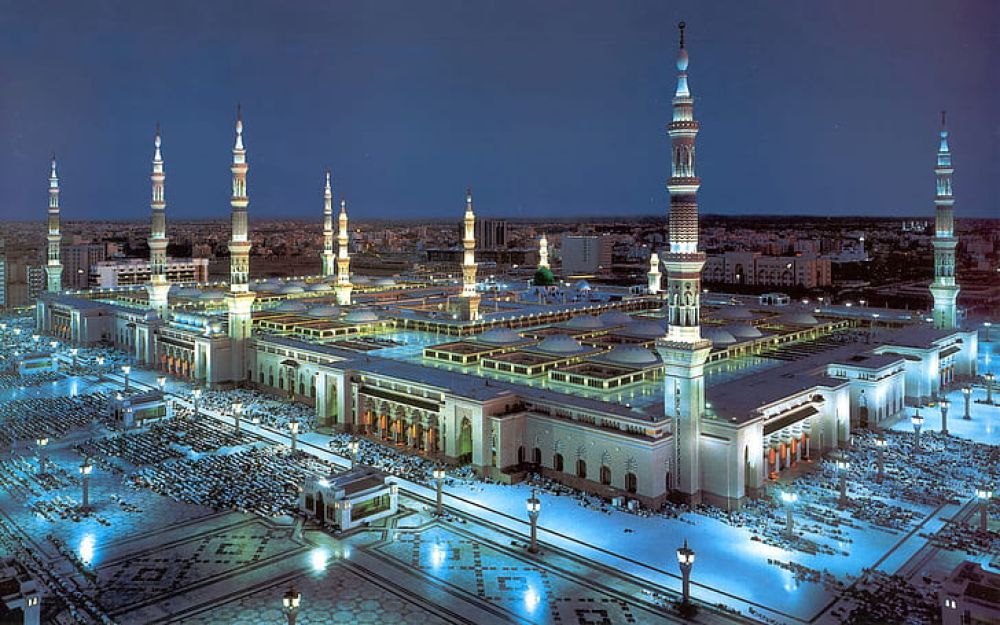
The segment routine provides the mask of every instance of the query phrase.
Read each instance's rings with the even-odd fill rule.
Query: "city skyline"
[[[43,215],[40,181],[52,149],[58,152],[64,196],[63,220],[145,218],[151,137],[157,119],[162,123],[170,219],[225,218],[229,124],[237,101],[245,104],[248,147],[256,164],[249,176],[255,192],[249,217],[321,219],[324,170],[332,168],[334,195],[347,197],[359,222],[372,218],[448,217],[460,210],[465,186],[473,186],[482,216],[533,217],[664,215],[667,207],[668,141],[671,29],[680,16],[689,22],[689,42],[703,61],[690,75],[704,127],[702,173],[714,181],[701,191],[704,214],[931,215],[934,186],[927,183],[940,108],[946,108],[959,162],[955,193],[962,218],[988,217],[996,207],[997,136],[973,129],[987,127],[999,90],[986,74],[992,54],[987,30],[999,12],[986,2],[955,6],[907,5],[906,28],[882,31],[893,19],[891,7],[855,11],[847,4],[824,8],[820,17],[774,3],[747,16],[713,7],[664,7],[648,4],[570,12],[556,2],[523,11],[435,3],[415,11],[402,6],[307,5],[299,12],[273,11],[261,3],[240,13],[222,5],[160,13],[117,5],[84,14],[72,7],[40,17],[36,8],[15,7],[3,22],[12,63],[3,80],[25,97],[0,100],[0,123],[7,149],[0,151],[0,220],[25,219],[35,207]],[[34,33],[20,27],[27,20],[41,23]]]

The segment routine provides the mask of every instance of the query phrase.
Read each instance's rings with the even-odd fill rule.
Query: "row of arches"
[[[541,449],[537,446],[531,449],[529,462],[526,449],[523,445],[518,447],[517,456],[518,465],[532,465],[536,467],[543,466]],[[632,470],[626,470],[624,474],[623,488],[627,493],[637,494],[638,485],[637,474]],[[603,461],[598,470],[598,482],[605,486],[612,486],[613,474],[611,467]],[[587,459],[580,457],[575,462],[573,476],[582,479],[589,479]],[[565,459],[562,453],[554,452],[551,469],[559,473],[566,473]]]

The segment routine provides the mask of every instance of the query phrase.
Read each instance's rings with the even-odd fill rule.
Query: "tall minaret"
[[[705,261],[705,255],[698,251],[698,218],[696,194],[700,186],[695,170],[695,139],[700,125],[693,117],[693,101],[687,82],[688,53],[685,48],[684,34],[685,22],[679,22],[680,47],[677,59],[678,81],[673,103],[673,118],[667,127],[672,149],[672,171],[667,187],[670,193],[669,250],[661,256],[667,271],[666,301],[668,326],[666,336],[657,340],[656,346],[665,366],[664,394],[666,414],[674,419],[675,455],[671,469],[672,487],[684,500],[694,503],[700,502],[702,493],[700,450],[701,421],[705,405],[703,372],[712,344],[700,336],[700,273]]]
[[[654,295],[659,293],[661,289],[661,285],[662,275],[659,269],[660,260],[659,259],[659,254],[656,250],[652,250],[650,257],[650,268],[647,274],[648,286],[648,293]]]
[[[241,380],[245,377],[245,341],[251,336],[252,322],[252,305],[255,297],[253,292],[249,290],[249,254],[251,246],[248,236],[247,208],[249,201],[247,196],[246,177],[248,167],[242,136],[243,128],[241,111],[238,106],[237,113],[235,145],[233,149],[231,213],[231,239],[229,245],[231,259],[230,268],[230,289],[227,295],[228,321],[228,335],[232,341],[232,368],[229,378],[234,381]]]
[[[323,251],[320,253],[322,261],[322,277],[328,277],[333,276],[335,271],[335,255],[333,247],[334,235],[333,226],[332,203],[331,173],[327,169],[324,193]]]
[[[546,235],[542,233],[539,243],[539,262],[538,264],[539,268],[549,268],[548,251],[548,243]]]
[[[48,229],[47,239],[48,243],[46,271],[47,279],[47,292],[58,293],[62,291],[61,277],[63,269],[60,252],[61,236],[60,230],[59,183],[57,175],[55,155],[53,153],[49,182]]]
[[[338,218],[338,237],[337,278],[335,288],[335,293],[338,304],[344,306],[351,305],[351,294],[353,288],[350,277],[350,268],[348,222],[348,218],[345,199],[341,198],[340,211]]]
[[[934,282],[929,286],[934,302],[933,318],[935,327],[949,329],[957,327],[957,313],[956,302],[960,289],[956,283],[955,262],[955,251],[958,241],[954,233],[954,217],[953,213],[954,199],[952,185],[953,168],[946,127],[946,113],[942,111],[941,121],[940,142],[935,170],[936,178],[936,220],[935,235],[932,242],[934,250]]]
[[[165,176],[162,157],[160,149],[161,143],[160,127],[157,123],[154,141],[154,153],[151,178],[152,186],[151,205],[152,213],[149,243],[150,255],[150,281],[147,286],[150,307],[158,313],[161,319],[165,319],[168,308],[168,295],[170,287],[166,274],[168,240],[166,234],[165,207],[166,207],[164,190]]]
[[[464,216],[464,232],[462,242],[464,251],[462,267],[463,282],[461,295],[462,317],[466,320],[475,320],[479,318],[478,312],[480,297],[476,289],[477,264],[475,260],[475,216],[473,210],[472,192],[471,188],[467,190],[466,203],[466,210]]]

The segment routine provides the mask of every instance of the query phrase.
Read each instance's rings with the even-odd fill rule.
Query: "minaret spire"
[[[953,164],[948,139],[949,133],[946,127],[946,111],[941,111],[941,120],[940,141],[935,169],[936,183],[935,204],[936,208],[935,233],[932,243],[934,250],[934,282],[929,286],[934,302],[933,318],[935,327],[947,329],[958,327],[958,319],[956,303],[960,288],[956,282],[955,255],[958,240],[954,233],[954,199],[952,185]]]
[[[350,268],[348,222],[348,218],[346,206],[346,200],[342,197],[340,203],[340,212],[338,218],[338,240],[337,277],[335,291],[338,304],[347,306],[351,304],[351,295],[353,288],[350,278]]]
[[[654,248],[650,255],[650,267],[647,276],[647,289],[649,294],[655,295],[659,293],[661,289],[662,275],[659,268],[660,261],[658,252]]]
[[[323,277],[333,276],[335,272],[335,255],[333,247],[334,234],[333,227],[333,215],[332,208],[333,196],[331,184],[331,172],[327,169],[326,174],[324,193],[323,232],[323,251],[321,252],[322,268],[322,273]]]
[[[538,264],[539,268],[549,268],[548,247],[548,242],[544,231],[541,235],[539,242],[539,262]]]
[[[151,229],[149,241],[150,257],[150,281],[147,286],[150,307],[158,312],[161,319],[165,319],[168,309],[168,296],[170,285],[166,276],[168,239],[166,235],[165,206],[165,179],[164,164],[161,152],[161,137],[160,126],[157,121],[154,139],[154,152],[151,179],[152,184],[151,201]]]
[[[254,293],[249,289],[249,257],[251,245],[248,235],[248,224],[247,209],[249,202],[247,194],[246,178],[248,167],[243,140],[243,124],[241,107],[237,106],[236,134],[231,168],[232,178],[231,217],[231,239],[229,243],[230,259],[230,288],[226,298],[228,314],[228,335],[232,342],[230,380],[239,381],[246,377],[245,365],[245,344],[252,332],[252,307],[255,297]]]
[[[463,278],[460,304],[462,317],[467,320],[475,320],[479,318],[478,312],[480,297],[476,289],[477,264],[475,258],[475,215],[473,209],[473,201],[472,190],[468,187],[466,195],[466,208],[463,221],[463,236],[462,243],[464,252],[463,256],[462,271]]]
[[[60,249],[61,243],[59,198],[60,190],[57,172],[57,163],[55,154],[53,151],[49,181],[48,230],[47,241],[48,245],[46,271],[48,292],[57,293],[62,292],[62,285],[61,278],[63,269]]]
[[[673,435],[675,450],[670,469],[673,489],[684,499],[693,503],[701,502],[703,488],[700,462],[701,422],[705,407],[704,388],[704,366],[711,349],[711,342],[703,339],[700,333],[700,275],[706,256],[697,249],[699,236],[697,194],[700,184],[695,169],[695,141],[700,125],[693,117],[693,100],[687,82],[689,58],[685,43],[685,22],[678,24],[680,44],[676,62],[678,72],[677,85],[672,104],[674,113],[667,129],[671,142],[671,173],[667,186],[670,196],[669,231],[669,248],[659,259],[666,268],[667,278],[666,295],[667,335],[657,340],[656,347],[664,363],[664,392],[666,416],[671,417],[674,423]],[[651,259],[650,277],[653,271],[655,257]]]

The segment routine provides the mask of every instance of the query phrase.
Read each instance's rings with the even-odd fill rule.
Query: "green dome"
[[[539,267],[534,274],[533,282],[534,286],[540,286],[544,287],[555,286],[557,283],[554,275],[548,267]]]

